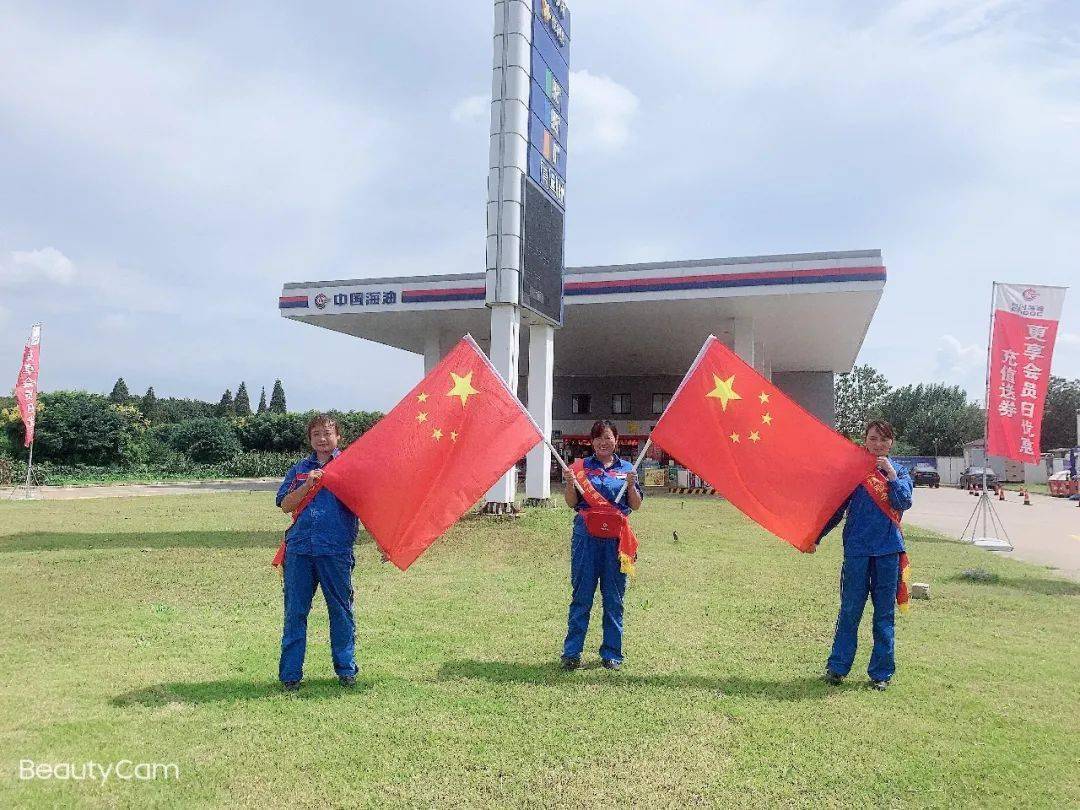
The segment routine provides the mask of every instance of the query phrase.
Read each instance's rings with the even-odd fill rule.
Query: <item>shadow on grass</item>
[[[80,533],[32,532],[0,536],[0,553],[35,551],[138,549],[207,548],[241,549],[252,548],[262,548],[272,555],[282,538],[282,531],[189,531],[185,532],[141,532],[114,533],[106,532]],[[362,531],[357,540],[358,545],[370,542],[370,537]]]
[[[817,677],[799,677],[781,680],[772,680],[761,678],[717,677],[673,674],[659,675],[635,675],[624,670],[619,672],[602,672],[602,677],[611,679],[613,684],[651,688],[712,692],[730,696],[754,697],[778,701],[790,701],[825,698],[832,689]],[[580,672],[564,672],[557,661],[534,664],[527,664],[493,661],[459,660],[445,663],[439,670],[438,679],[443,681],[464,680],[478,680],[501,684],[527,684],[572,689],[597,684],[594,678],[579,678]],[[597,665],[584,667],[584,671],[601,668]]]
[[[178,682],[153,685],[122,694],[110,700],[111,705],[124,708],[132,706],[159,707],[177,703],[196,705],[224,702],[259,700],[274,698],[284,694],[280,682],[274,681],[221,680],[216,681],[188,683]],[[359,679],[351,690],[344,689],[336,678],[305,679],[299,691],[288,695],[292,699],[326,699],[354,692],[362,692],[372,688],[373,683]]]
[[[1006,587],[1029,593],[1053,596],[1080,596],[1080,584],[1065,580],[1048,578],[1018,577],[1001,576],[996,574],[989,574],[984,578],[976,578],[962,574],[958,574],[946,580],[955,583],[971,584],[983,587]]]

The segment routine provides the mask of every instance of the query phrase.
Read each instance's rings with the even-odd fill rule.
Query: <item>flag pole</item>
[[[960,538],[963,542],[967,536],[968,524],[971,528],[971,544],[994,550],[1012,551],[1014,547],[1004,526],[995,513],[987,491],[989,461],[988,432],[991,382],[992,376],[992,352],[995,316],[996,316],[996,288],[999,283],[995,281],[992,285],[984,396],[984,458],[981,491],[974,510]],[[989,521],[989,529],[1004,535],[1004,540],[987,535]],[[977,537],[980,518],[982,522],[981,536]],[[999,482],[998,487],[1002,486],[1003,482]]]
[[[645,455],[651,446],[651,437],[649,437],[639,452],[633,466],[634,472],[636,473]],[[616,498],[616,502],[624,496],[628,488],[628,485],[625,481]]]
[[[545,437],[544,442],[553,455],[557,460],[564,473],[569,474],[576,488],[581,496],[584,497],[585,493],[580,483],[573,474],[566,462],[562,458],[559,452],[555,449],[550,440]]]
[[[989,464],[988,441],[989,404],[992,368],[992,360],[991,356],[995,315],[996,291],[997,282],[993,281],[992,288],[986,363],[986,370],[984,396],[984,450],[983,483],[982,489],[985,494],[987,481],[987,468]],[[984,535],[985,533],[985,515],[984,517]]]
[[[34,441],[32,441],[30,445],[29,451],[28,466],[26,482],[26,487],[24,499],[31,499],[31,477]]]

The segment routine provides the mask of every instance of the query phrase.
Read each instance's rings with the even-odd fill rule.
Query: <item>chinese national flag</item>
[[[871,455],[813,417],[738,357],[714,336],[710,336],[651,434],[651,440],[703,478],[756,523],[804,552],[813,546],[825,524],[875,466]]]
[[[403,570],[480,499],[503,474],[543,438],[539,428],[471,337],[467,335],[399,404],[324,469],[323,484],[355,513],[389,560]]]

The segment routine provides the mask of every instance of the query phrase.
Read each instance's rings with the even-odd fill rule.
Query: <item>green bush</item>
[[[242,449],[232,426],[228,420],[219,418],[205,418],[185,420],[164,433],[173,449],[186,454],[192,461],[212,464],[227,461],[240,453]]]
[[[65,464],[120,465],[130,462],[146,429],[146,424],[138,410],[130,406],[112,404],[104,395],[81,392],[60,391],[40,394],[35,436],[35,459],[52,461]],[[23,444],[24,428],[20,419],[5,422],[8,444],[18,447]]]
[[[299,454],[308,449],[306,431],[307,417],[302,414],[265,413],[238,419],[235,424],[235,431],[242,447],[247,451],[286,453]]]
[[[354,441],[378,422],[384,415],[380,412],[353,411],[347,412],[338,412],[331,412],[338,424],[343,446]]]
[[[283,478],[287,471],[298,459],[297,454],[287,453],[245,452],[233,458],[223,465],[223,473],[228,477],[250,478],[265,477],[272,477]]]
[[[0,486],[17,486],[25,484],[27,475],[27,462],[20,460],[5,460],[0,460]],[[41,464],[35,463],[32,471],[31,482],[32,486],[40,486],[47,483],[48,462]]]

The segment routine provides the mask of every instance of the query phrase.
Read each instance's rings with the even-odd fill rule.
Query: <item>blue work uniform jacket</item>
[[[586,475],[595,488],[611,503],[625,515],[632,511],[628,503],[626,493],[616,502],[616,498],[626,481],[626,474],[634,469],[630,462],[614,454],[612,465],[605,469],[595,455],[591,455],[582,460]],[[579,500],[575,508],[577,512],[574,523],[575,530],[585,531],[584,520],[581,513],[590,507],[579,494]],[[634,486],[643,498],[644,492],[639,482]]]
[[[846,511],[848,517],[843,530],[844,553],[846,557],[862,557],[881,556],[905,551],[903,536],[900,530],[873,500],[864,485],[860,484],[833,516],[826,525],[818,542],[841,522]],[[897,474],[897,480],[887,482],[889,502],[893,507],[902,513],[911,507],[913,484],[907,468],[893,461]]]
[[[316,556],[351,552],[358,533],[359,523],[357,517],[328,489],[322,487],[286,533],[286,552]],[[276,501],[279,508],[286,495],[301,486],[311,472],[321,467],[314,452],[291,467],[277,492]],[[334,450],[334,459],[340,454],[340,450]]]

